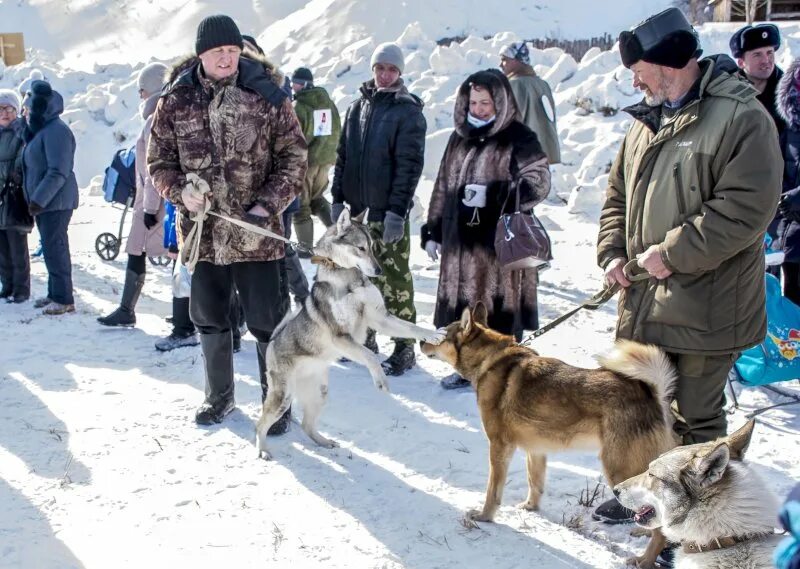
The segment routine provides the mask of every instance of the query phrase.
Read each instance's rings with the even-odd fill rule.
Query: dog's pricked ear
[[[337,229],[337,234],[342,234],[345,230],[351,226],[351,221],[350,214],[349,210],[345,207],[342,211],[336,223]]]
[[[717,483],[723,476],[730,460],[730,450],[727,443],[722,442],[715,447],[711,452],[701,459],[695,474],[696,482],[703,488],[709,487]]]
[[[746,424],[730,435],[727,438],[731,459],[736,460],[742,460],[749,446],[755,426],[755,420],[751,419]]]
[[[471,312],[469,308],[465,308],[462,314],[460,322],[460,327],[463,333],[468,334],[472,331],[472,316]]]
[[[351,218],[351,221],[354,223],[364,224],[368,210],[369,209],[365,209],[355,217]]]
[[[474,309],[472,314],[474,321],[484,326],[488,326],[488,312],[486,307],[480,300],[476,305]]]

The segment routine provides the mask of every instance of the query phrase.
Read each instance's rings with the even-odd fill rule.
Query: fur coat
[[[550,176],[548,161],[535,133],[519,121],[519,115],[509,81],[500,72],[489,70],[473,74],[463,83],[458,91],[454,113],[455,129],[450,138],[443,157],[430,201],[427,222],[422,229],[423,247],[429,239],[442,245],[441,267],[434,321],[436,326],[444,326],[459,318],[464,307],[473,307],[481,300],[489,311],[488,325],[503,333],[520,335],[524,329],[531,330],[538,328],[537,290],[537,270],[504,272],[497,261],[494,246],[495,230],[501,213],[513,213],[515,206],[514,181],[520,193],[521,211],[529,211],[549,194]],[[490,90],[496,110],[494,122],[480,128],[472,128],[467,121],[470,89],[473,83],[484,85]],[[476,211],[462,203],[466,184],[479,184],[487,186],[486,206]]]
[[[777,216],[777,237],[783,249],[786,262],[795,263],[800,262],[800,59],[795,59],[781,78],[777,89],[776,102],[777,111],[785,122],[785,127],[781,133],[780,139],[784,165],[782,191],[784,204],[781,209],[790,215],[786,218],[779,212]]]

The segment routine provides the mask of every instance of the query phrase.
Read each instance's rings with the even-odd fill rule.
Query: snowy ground
[[[464,510],[482,504],[487,472],[487,448],[472,392],[443,392],[436,380],[449,372],[446,365],[422,358],[415,372],[391,381],[391,395],[376,391],[364,369],[354,365],[336,367],[331,376],[331,398],[321,420],[321,432],[342,442],[341,449],[320,450],[294,425],[289,434],[273,440],[274,462],[258,461],[252,438],[259,402],[254,341],[248,334],[236,361],[238,409],[219,427],[197,428],[191,418],[203,395],[202,361],[198,347],[157,354],[152,342],[170,329],[163,319],[171,311],[167,269],[151,269],[138,313],[139,327],[128,331],[102,329],[94,319],[116,306],[125,263],[100,261],[91,248],[97,232],[115,229],[120,213],[97,198],[89,198],[76,213],[71,229],[78,314],[53,319],[41,316],[30,306],[0,305],[0,319],[4,324],[0,393],[0,567],[43,569],[154,567],[217,567],[228,561],[239,567],[287,566],[350,567],[621,567],[624,557],[644,547],[644,539],[629,538],[626,528],[609,529],[590,520],[589,509],[578,504],[581,492],[593,491],[601,478],[598,461],[591,452],[551,456],[542,513],[526,513],[512,506],[526,497],[523,455],[515,457],[498,522],[469,530],[460,524]],[[545,275],[540,298],[543,322],[551,319],[599,289],[599,273],[593,261],[596,225],[553,204],[540,208],[554,240],[556,263]],[[772,490],[784,495],[800,474],[796,456],[799,427],[798,407],[769,412],[760,422],[750,455]],[[592,355],[607,347],[613,335],[614,305],[582,314],[536,341],[536,349],[577,364],[592,365]],[[413,264],[421,322],[430,323],[437,272],[420,251],[414,251]],[[770,400],[759,390],[739,392],[744,411]],[[43,262],[33,262],[35,296],[45,293]],[[732,427],[744,422],[742,411],[731,416]]]

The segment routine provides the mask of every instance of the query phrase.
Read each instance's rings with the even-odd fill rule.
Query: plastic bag
[[[182,255],[178,254],[176,262],[173,268],[172,283],[172,287],[173,297],[178,298],[189,298],[191,291],[191,273],[182,261]]]

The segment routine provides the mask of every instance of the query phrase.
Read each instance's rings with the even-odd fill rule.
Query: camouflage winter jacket
[[[305,141],[289,97],[280,88],[281,78],[268,63],[246,52],[239,60],[238,72],[231,77],[215,83],[206,78],[200,69],[200,59],[194,57],[176,65],[156,110],[147,156],[148,169],[157,190],[183,213],[179,231],[184,239],[193,224],[182,204],[181,193],[186,184],[186,174],[195,173],[208,183],[213,194],[212,211],[259,225],[277,234],[283,235],[281,213],[300,191],[305,174],[307,153]],[[199,259],[221,265],[237,262],[275,260],[284,257],[284,243],[262,236],[210,215],[205,221],[201,238]],[[261,205],[271,214],[265,218],[250,216],[245,212],[257,204]]]

